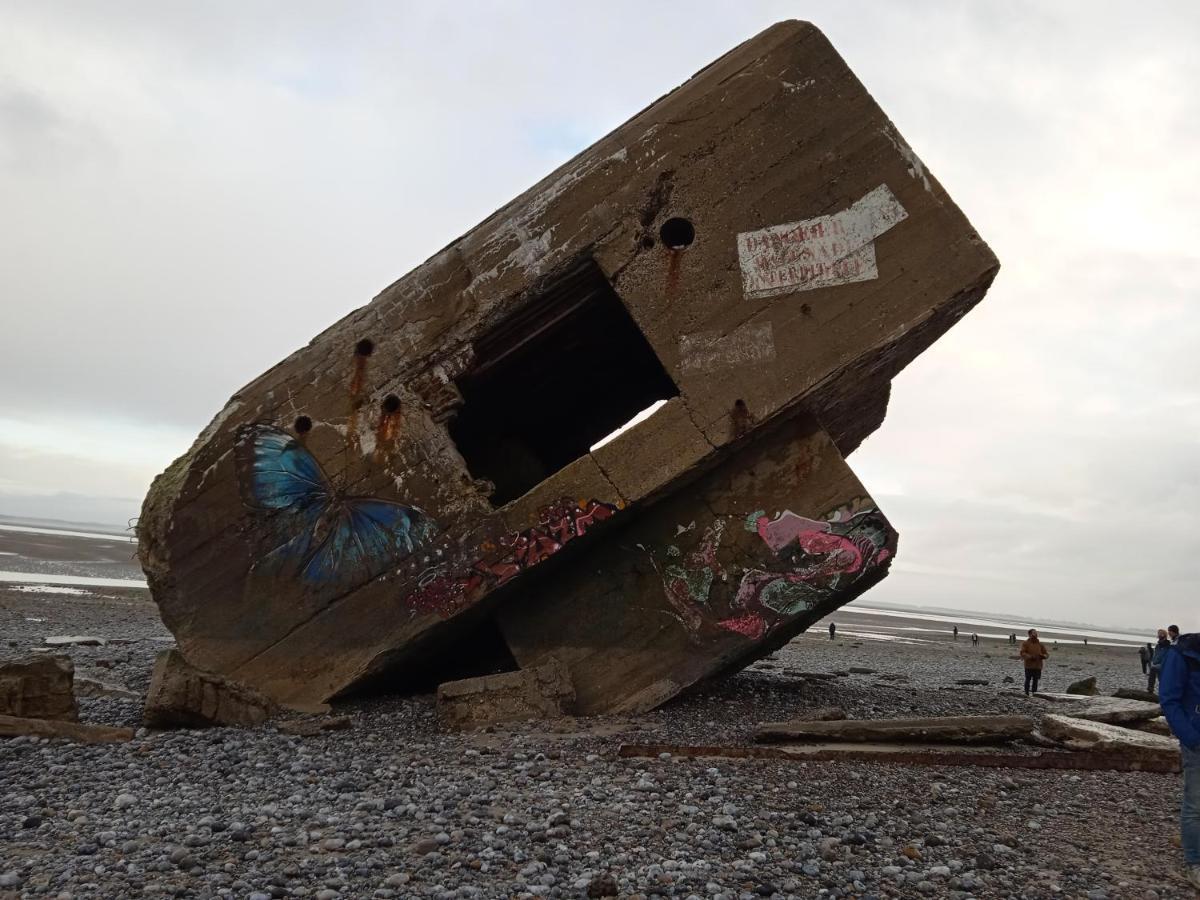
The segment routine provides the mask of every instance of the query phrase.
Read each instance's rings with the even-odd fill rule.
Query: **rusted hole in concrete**
[[[399,397],[393,394],[388,394],[382,402],[382,409],[385,414],[394,414],[400,409],[401,403]]]
[[[557,278],[518,313],[475,341],[475,366],[456,381],[465,403],[449,425],[450,432],[474,479],[485,479],[497,486],[490,501],[501,507],[588,452],[591,446],[654,403],[680,393],[602,271],[590,258]]]
[[[294,430],[299,434],[306,434],[312,429],[312,421],[310,417],[303,415],[297,418],[294,423]]]
[[[370,339],[365,338],[358,341],[355,347],[355,355],[362,357],[367,357],[373,354],[374,348],[374,342]]]
[[[673,217],[664,222],[659,231],[661,241],[668,249],[675,250],[685,249],[695,241],[695,228],[687,218]]]

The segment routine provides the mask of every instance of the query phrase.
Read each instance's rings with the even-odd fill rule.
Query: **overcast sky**
[[[869,599],[1014,612],[1113,624],[1197,624],[1196,569],[1200,551],[1200,52],[1200,3],[971,2],[407,3],[13,3],[0,1],[0,513],[114,522],[135,515],[150,479],[182,451],[235,390],[721,53],[780,18],[805,18],[819,25],[999,256],[1003,269],[986,301],[896,380],[888,420],[850,462],[902,534],[893,573]]]

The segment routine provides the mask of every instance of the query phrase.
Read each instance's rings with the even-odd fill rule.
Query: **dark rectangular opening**
[[[456,382],[465,402],[448,428],[474,479],[487,479],[496,486],[491,501],[499,507],[518,497],[555,472],[589,452],[590,447],[656,402],[676,396],[680,393],[600,268],[591,259],[558,279],[507,320],[475,342],[475,365]]]

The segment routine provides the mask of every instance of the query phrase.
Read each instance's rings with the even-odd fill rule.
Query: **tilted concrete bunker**
[[[415,683],[558,659],[570,670],[581,713],[648,710],[696,682],[761,657],[883,578],[896,551],[896,533],[843,460],[884,418],[891,379],[982,298],[999,267],[996,258],[819,31],[805,22],[781,22],[726,54],[238,392],[184,455],[154,482],[139,521],[140,556],[162,616],[190,662],[244,681],[283,703],[307,708],[368,683]],[[607,435],[656,402],[654,414],[600,446]]]

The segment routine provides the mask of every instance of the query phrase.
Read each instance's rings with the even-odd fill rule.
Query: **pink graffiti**
[[[539,564],[562,549],[565,544],[584,534],[597,523],[607,520],[617,511],[617,507],[594,500],[579,502],[564,499],[539,510],[538,526],[504,536],[497,541],[498,555],[493,552],[491,560],[481,559],[458,571],[435,576],[421,585],[404,600],[411,610],[423,612],[437,612],[444,615],[476,599],[483,592],[503,585],[525,570]]]
[[[756,521],[757,532],[766,544],[777,554],[794,543],[807,556],[820,557],[819,561],[802,573],[810,577],[820,577],[859,572],[867,558],[876,558],[876,547],[865,537],[854,538],[832,533],[832,522],[809,519],[785,510],[773,521],[762,515]]]
[[[753,640],[761,638],[766,632],[768,627],[766,622],[759,614],[751,613],[742,616],[720,621],[716,624],[729,631],[741,634]]]

